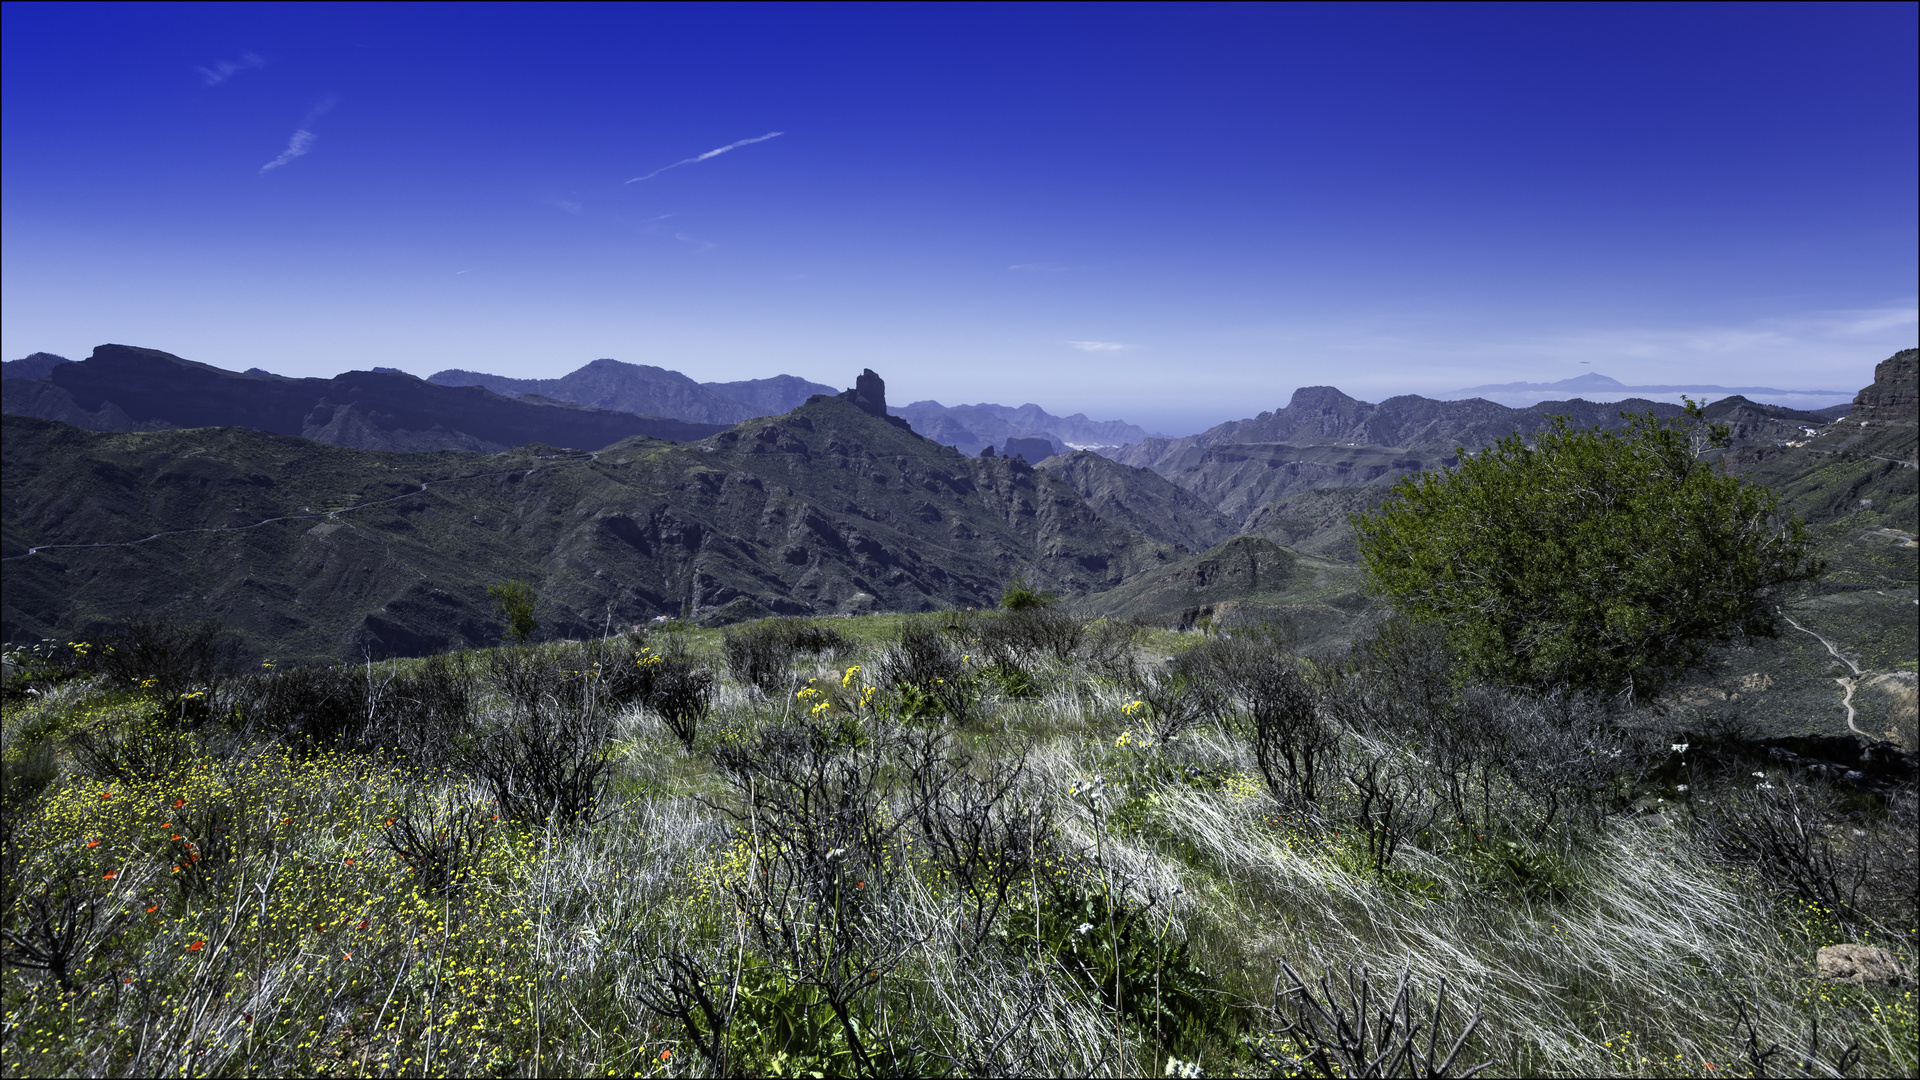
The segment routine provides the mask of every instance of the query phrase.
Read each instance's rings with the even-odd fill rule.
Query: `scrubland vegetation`
[[[410,660],[222,675],[217,633],[139,621],[114,638],[11,654],[5,713],[4,1067],[8,1074],[1101,1075],[1911,1075],[1917,1070],[1914,988],[1818,982],[1815,950],[1848,940],[1915,956],[1915,793],[1911,773],[1848,778],[1789,768],[1735,739],[1674,729],[1660,711],[1467,682],[1441,635],[1390,621],[1338,661],[1295,656],[1283,628],[1247,625],[1188,635],[1074,618],[1031,595],[1009,612],[751,623],[722,632],[679,629]]]

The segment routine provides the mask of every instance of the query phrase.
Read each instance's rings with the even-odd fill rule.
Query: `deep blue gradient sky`
[[[8,5],[3,10],[4,356],[47,350],[79,358],[101,341],[147,345],[222,366],[306,376],[377,365],[553,376],[600,356],[673,367],[704,381],[792,373],[843,386],[865,365],[888,378],[892,400],[1033,402],[1179,433],[1284,404],[1294,386],[1329,382],[1364,398],[1599,371],[1626,381],[1857,389],[1879,359],[1916,340],[1916,40],[1916,5],[1494,6],[762,6]],[[628,183],[655,170],[771,131],[783,134]]]

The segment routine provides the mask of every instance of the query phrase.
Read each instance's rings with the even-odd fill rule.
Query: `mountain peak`
[[[1593,372],[1561,380],[1548,385],[1553,388],[1578,389],[1625,389],[1625,384],[1603,374]]]
[[[68,358],[45,352],[36,352],[18,360],[7,361],[0,365],[5,378],[32,379],[45,379],[55,366],[71,362]]]
[[[909,422],[902,418],[889,415],[885,400],[885,384],[883,379],[871,369],[863,369],[854,387],[837,395],[869,414],[896,426],[911,430]]]
[[[1362,403],[1332,386],[1313,386],[1296,389],[1287,407],[1291,410],[1329,410],[1354,407]]]

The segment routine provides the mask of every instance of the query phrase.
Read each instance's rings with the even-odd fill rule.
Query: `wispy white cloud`
[[[339,98],[335,96],[329,96],[320,100],[310,109],[302,123],[301,127],[309,127],[322,115],[330,111],[339,102]]]
[[[198,66],[193,69],[202,77],[204,87],[213,87],[221,84],[242,72],[265,67],[267,63],[263,58],[252,52],[244,52],[238,59],[230,61],[224,60],[216,62],[210,66]]]
[[[1702,366],[1727,372],[1728,379],[1748,365],[1790,372],[1818,356],[1859,350],[1861,338],[1909,339],[1920,324],[1920,310],[1911,304],[1891,304],[1881,307],[1822,311],[1760,319],[1741,325],[1710,325],[1674,328],[1625,328],[1566,333],[1516,341],[1508,347],[1546,357],[1646,364],[1651,371],[1673,365]]]
[[[1890,330],[1920,327],[1920,305],[1908,304],[1869,309],[1862,309],[1825,313],[1825,321],[1828,332],[1840,336],[1872,334]]]
[[[261,175],[283,166],[309,152],[317,137],[313,132],[303,128],[293,133],[286,148],[274,159],[263,165],[259,171]]]
[[[743,139],[678,162],[662,167],[642,176],[635,177],[625,182],[629,184],[650,179],[672,169],[689,164],[701,162],[728,152],[737,148],[766,141],[784,135],[782,131],[774,131],[761,136]]]
[[[338,102],[339,98],[330,96],[321,100],[310,109],[300,128],[293,133],[286,148],[276,158],[262,166],[259,172],[263,175],[309,153],[313,145],[317,140],[317,136],[310,128],[318,118],[331,110]]]
[[[1096,353],[1115,352],[1135,347],[1126,343],[1099,341],[1066,341],[1065,344],[1079,351]]]
[[[718,243],[691,236],[682,231],[677,231],[673,234],[675,239],[693,246],[696,252],[704,253],[718,247]]]

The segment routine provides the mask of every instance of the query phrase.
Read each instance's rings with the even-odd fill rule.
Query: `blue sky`
[[[102,341],[147,345],[225,367],[320,375],[376,365],[552,376],[604,355],[722,381],[788,372],[843,386],[866,365],[884,374],[892,400],[1032,402],[1180,433],[1284,404],[1294,386],[1330,383],[1365,398],[1600,371],[1624,381],[1857,389],[1879,359],[1916,341],[1916,5],[1208,6],[9,5],[5,5],[0,184],[6,358],[42,349],[80,358]]]

